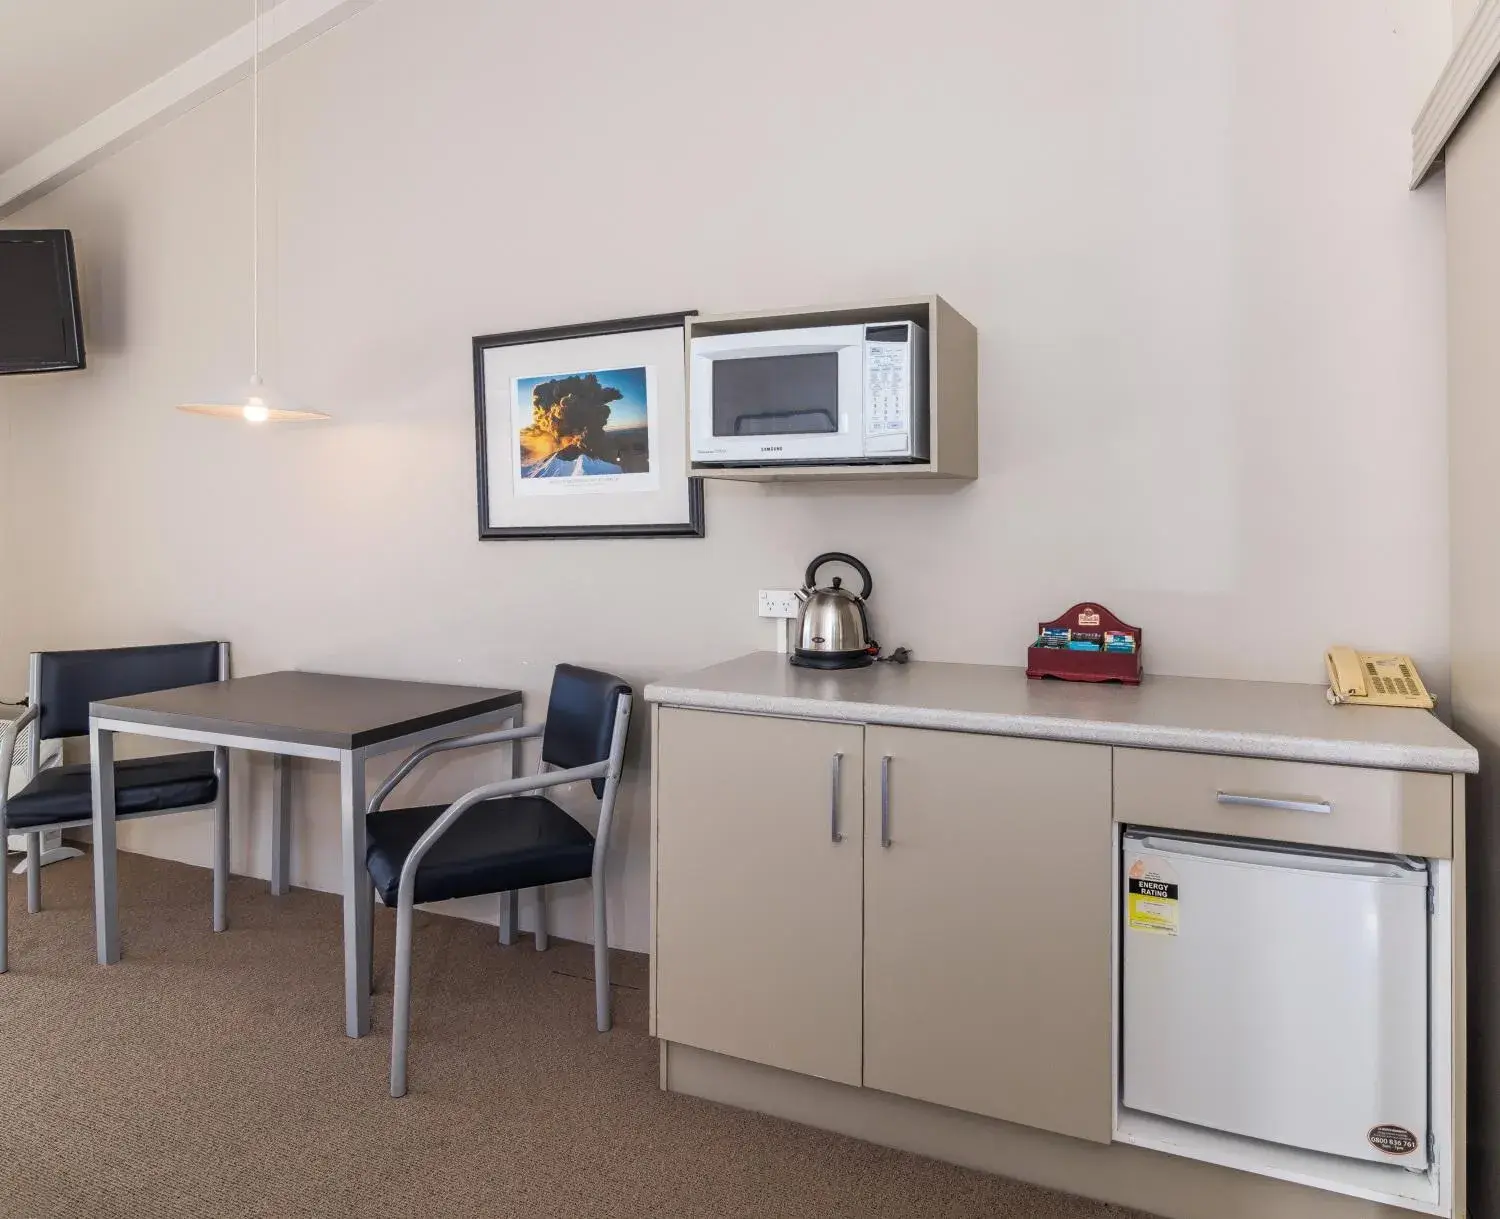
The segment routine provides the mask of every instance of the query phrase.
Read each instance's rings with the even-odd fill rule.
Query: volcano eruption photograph
[[[642,366],[517,379],[514,383],[518,469],[522,480],[607,478],[650,472],[650,440],[648,418],[648,369]]]

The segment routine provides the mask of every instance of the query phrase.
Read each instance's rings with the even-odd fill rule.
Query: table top
[[[475,716],[521,706],[521,691],[297,671],[282,671],[91,703],[91,715],[112,721],[339,750],[360,749]]]
[[[1323,686],[1228,679],[1189,678],[1147,674],[1139,687],[1027,679],[1022,668],[916,661],[906,665],[882,663],[859,670],[823,671],[792,667],[784,654],[754,653],[710,668],[652,683],[645,690],[646,701],[670,706],[1076,741],[1115,745],[1438,772],[1472,772],[1478,769],[1478,752],[1427,710],[1327,704]]]

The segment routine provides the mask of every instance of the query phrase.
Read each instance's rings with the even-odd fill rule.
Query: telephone
[[[1333,704],[1348,703],[1378,706],[1432,709],[1436,702],[1424,686],[1410,657],[1398,654],[1363,654],[1346,647],[1333,647],[1325,656],[1329,680],[1328,701]]]

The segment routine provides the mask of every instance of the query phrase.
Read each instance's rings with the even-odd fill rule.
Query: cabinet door
[[[655,961],[656,1031],[660,1038],[858,1086],[861,1072],[861,921],[863,806],[862,726],[662,708],[657,720]]]
[[[1063,1134],[1109,1142],[1112,1123],[1111,983],[1112,895],[1111,761],[1108,747],[955,733],[870,727],[866,736],[865,1034],[864,1085]]]

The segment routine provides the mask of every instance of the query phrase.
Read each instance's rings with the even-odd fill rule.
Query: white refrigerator
[[[1122,883],[1122,1103],[1124,1107],[1254,1139],[1421,1170],[1428,1165],[1429,876],[1423,860],[1284,847],[1260,849],[1233,842],[1133,830],[1124,835]]]

